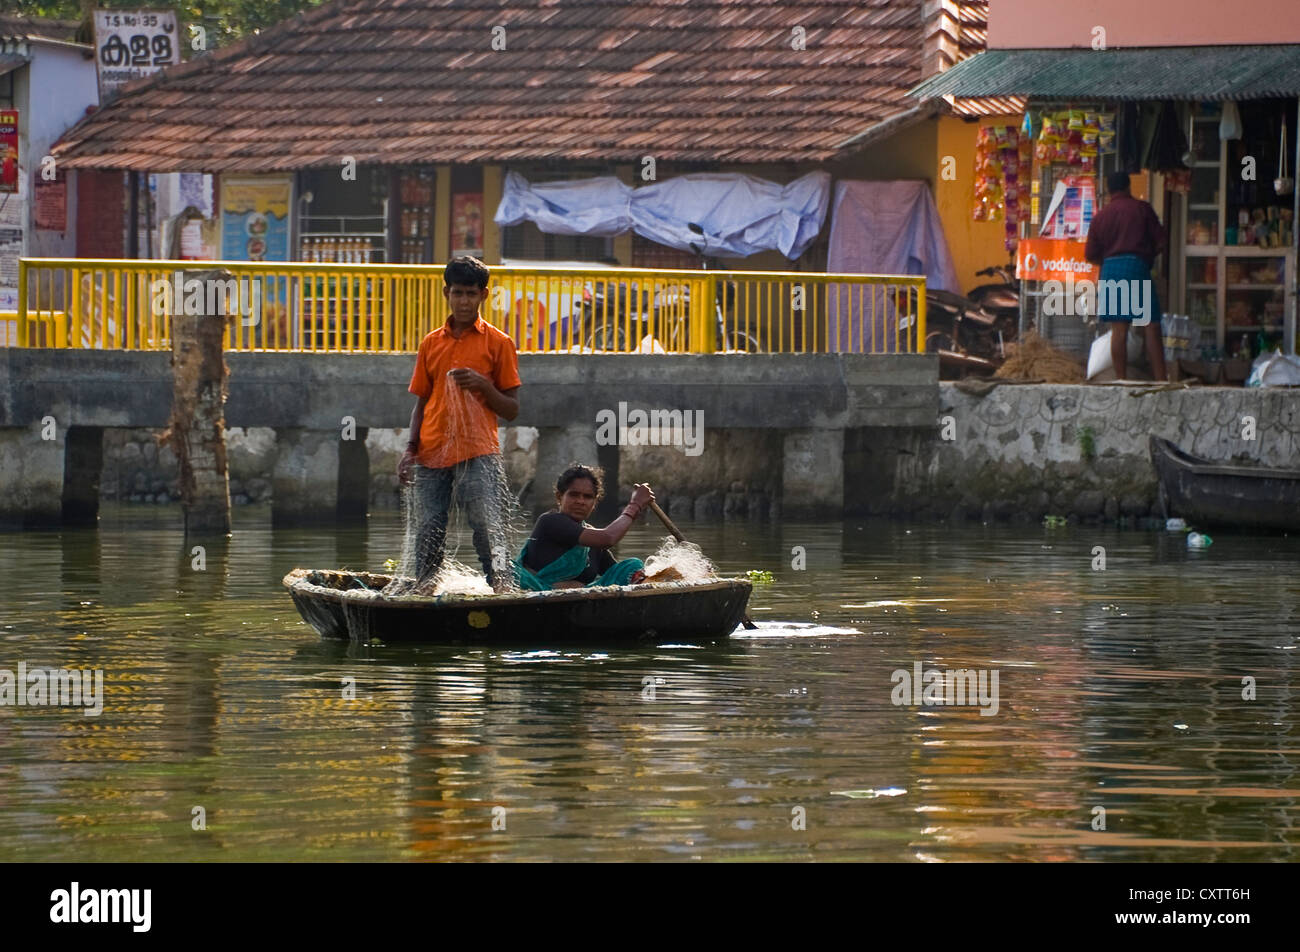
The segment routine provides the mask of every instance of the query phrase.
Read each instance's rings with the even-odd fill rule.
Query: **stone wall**
[[[178,464],[170,448],[158,444],[159,428],[105,428],[103,438],[103,467],[100,485],[101,499],[146,503],[179,502]],[[272,499],[272,475],[277,457],[276,430],[268,427],[231,427],[225,432],[232,504],[265,503]],[[401,504],[396,469],[407,442],[408,429],[372,428],[365,434],[370,476],[369,505],[376,508],[397,508]],[[510,427],[501,429],[502,449],[511,486],[519,489],[532,475],[536,452],[534,429]]]
[[[1214,460],[1251,460],[1270,466],[1300,468],[1300,391],[1271,389],[1200,388],[1140,394],[1130,388],[1075,385],[1003,385],[980,397],[963,392],[952,384],[940,384],[940,414],[934,430],[894,428],[846,433],[845,461],[846,474],[846,509],[853,513],[963,519],[1037,521],[1050,514],[1086,519],[1140,519],[1157,517],[1157,484],[1147,448],[1150,433],[1168,438],[1187,451]]]
[[[767,518],[777,514],[772,508],[779,505],[782,479],[783,435],[782,431],[751,429],[706,429],[699,455],[687,455],[681,446],[625,446],[620,448],[619,501],[624,502],[630,497],[632,484],[648,483],[655,489],[657,501],[672,519],[715,519],[723,517],[748,517]]]
[[[874,426],[813,430],[706,427],[702,453],[689,457],[680,446],[623,446],[617,456],[617,484],[607,491],[625,501],[634,482],[649,482],[674,520],[797,516],[800,497],[835,498],[842,491],[844,514],[917,518],[1039,521],[1049,514],[1085,519],[1151,519],[1157,515],[1156,485],[1146,443],[1151,432],[1168,438],[1190,452],[1215,460],[1253,460],[1269,466],[1300,468],[1300,391],[1205,388],[1139,394],[1128,388],[1105,386],[1003,385],[980,397],[941,383],[933,426]],[[126,501],[169,502],[178,499],[176,457],[157,442],[158,429],[105,428],[101,497]],[[511,486],[518,491],[541,469],[546,484],[573,458],[595,463],[611,449],[594,446],[594,424],[573,424],[567,429],[502,428],[502,445]],[[234,428],[227,431],[232,501],[239,504],[270,501],[277,450],[275,430],[263,427]],[[405,428],[369,428],[365,442],[369,463],[369,507],[390,508],[400,505],[395,469],[407,439]],[[551,505],[549,486],[534,482],[533,507]]]

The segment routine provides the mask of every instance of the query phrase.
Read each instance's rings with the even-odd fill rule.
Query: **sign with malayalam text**
[[[142,9],[138,10],[98,10],[94,11],[95,55],[101,101],[108,95],[131,81],[154,74],[167,66],[180,63],[180,44],[175,11]]]

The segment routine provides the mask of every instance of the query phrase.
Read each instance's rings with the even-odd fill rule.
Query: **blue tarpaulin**
[[[743,257],[774,249],[794,260],[812,243],[824,224],[830,193],[830,174],[817,171],[784,185],[738,173],[707,173],[684,175],[634,189],[614,177],[532,184],[516,172],[506,174],[502,199],[493,220],[504,227],[530,220],[546,233],[615,236],[629,230],[664,245],[689,252],[693,243],[709,256]],[[688,228],[691,222],[702,227],[703,236]]]

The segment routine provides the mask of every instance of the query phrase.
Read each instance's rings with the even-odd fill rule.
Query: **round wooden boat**
[[[726,639],[741,621],[752,587],[748,580],[728,579],[574,589],[494,595],[385,596],[382,591],[393,576],[365,572],[295,569],[282,579],[301,615],[321,636],[359,641],[491,644],[512,643],[529,645],[691,642]]]

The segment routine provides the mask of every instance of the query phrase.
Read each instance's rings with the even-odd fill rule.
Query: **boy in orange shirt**
[[[510,337],[483,321],[478,311],[486,300],[490,272],[480,260],[464,255],[449,262],[444,273],[444,295],[451,311],[445,324],[422,339],[408,390],[418,397],[411,417],[409,442],[398,468],[399,481],[412,485],[410,510],[416,544],[415,567],[418,588],[433,579],[443,564],[449,508],[456,492],[472,531],[474,545],[489,584],[499,593],[513,586],[509,552],[492,553],[492,539],[500,537],[502,512],[497,482],[501,464],[497,434],[497,417],[512,421],[518,415],[520,382],[515,345]],[[448,389],[448,378],[458,389]]]

